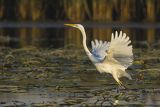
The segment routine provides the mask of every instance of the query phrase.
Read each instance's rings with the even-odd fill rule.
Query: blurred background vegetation
[[[0,46],[23,47],[31,45],[42,47],[63,47],[73,45],[77,47],[81,47],[81,35],[79,31],[75,29],[70,29],[63,26],[63,23],[81,23],[86,27],[88,37],[88,41],[95,38],[105,40],[110,40],[111,32],[117,30],[122,30],[128,34],[131,38],[135,47],[143,46],[148,47],[152,46],[159,47],[160,31],[160,19],[160,0],[0,0]]]

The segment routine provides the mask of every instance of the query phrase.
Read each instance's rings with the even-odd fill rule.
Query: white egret
[[[86,53],[89,58],[96,67],[97,70],[101,73],[110,73],[120,86],[124,86],[120,80],[119,78],[123,77],[127,77],[128,79],[132,79],[130,75],[125,70],[132,64],[133,58],[132,45],[130,45],[131,41],[130,41],[128,36],[126,36],[126,33],[122,33],[122,31],[118,34],[117,30],[114,35],[113,32],[111,36],[111,41],[109,42],[105,41],[103,42],[100,40],[91,41],[92,50],[91,53],[87,47],[86,42],[86,35],[84,27],[80,24],[66,24],[64,25],[69,26],[77,28],[81,31],[83,38],[83,46]]]

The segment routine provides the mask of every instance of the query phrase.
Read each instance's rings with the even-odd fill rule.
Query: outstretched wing
[[[100,39],[100,41],[96,40],[95,41],[91,41],[92,49],[92,53],[96,59],[100,60],[98,61],[103,61],[106,55],[106,50],[108,50],[109,46],[109,41],[108,44],[105,40],[103,43]]]
[[[110,44],[108,52],[108,57],[113,58],[126,68],[132,64],[133,58],[132,45],[130,45],[131,41],[130,41],[128,36],[126,36],[126,33],[122,33],[122,31],[120,31],[119,35],[117,31],[116,30],[115,34],[112,33],[111,41]]]

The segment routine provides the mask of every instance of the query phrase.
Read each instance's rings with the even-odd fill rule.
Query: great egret
[[[126,33],[122,33],[122,31],[118,34],[117,30],[114,35],[112,32],[111,41],[111,42],[104,41],[103,43],[101,40],[99,40],[91,41],[92,48],[92,52],[91,53],[87,47],[86,42],[86,35],[84,27],[80,24],[66,24],[64,25],[69,26],[77,28],[81,31],[83,38],[83,46],[86,53],[89,58],[96,67],[99,72],[102,73],[110,73],[120,86],[124,86],[120,80],[118,79],[122,77],[127,77],[128,79],[132,79],[130,75],[125,70],[132,64],[133,58],[132,45],[130,45],[131,41],[130,41],[128,36],[126,36]]]

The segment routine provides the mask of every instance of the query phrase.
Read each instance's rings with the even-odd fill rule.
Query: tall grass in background
[[[44,12],[45,12],[42,6],[43,5],[41,1],[39,0],[19,0],[17,7],[18,13],[18,17],[19,21],[29,21],[27,20],[35,22],[36,21],[41,20],[43,19],[45,15]],[[25,46],[30,45],[28,44],[36,45],[37,42],[35,41],[38,41],[41,35],[43,35],[43,31],[39,29],[34,27],[35,28],[30,29],[26,28],[17,29],[19,30],[20,39],[20,43],[22,47]],[[28,39],[29,38],[31,39]]]
[[[146,11],[147,14],[146,17],[147,15],[146,20],[150,22],[155,22],[155,0],[148,0],[147,4],[146,5],[146,9],[147,13]],[[155,29],[149,29],[148,28],[147,33],[146,37],[147,35],[147,40],[149,43],[153,43],[155,40]]]
[[[84,4],[85,0],[63,0],[64,2],[64,10],[68,19],[72,22],[82,22],[85,18],[85,7],[84,9],[85,5],[84,7],[85,3]],[[73,44],[79,47],[81,46],[81,35],[80,31],[73,29],[75,30],[71,29],[73,30],[66,30],[65,33],[66,34],[65,37],[65,45],[67,46],[69,44]]]

